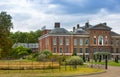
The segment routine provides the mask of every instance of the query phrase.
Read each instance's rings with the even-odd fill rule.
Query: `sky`
[[[61,27],[65,28],[70,31],[72,30],[72,28],[78,24],[80,24],[80,26],[83,26],[88,20],[91,25],[95,25],[97,24],[106,22],[108,26],[112,28],[112,30],[118,33],[120,33],[120,0],[0,0],[0,12],[3,11],[5,11],[12,16],[12,21],[14,25],[14,27],[11,31],[13,32],[20,31],[24,32],[35,31],[42,28],[44,26],[49,29],[53,29],[54,27],[54,23],[56,22],[60,22],[61,26]]]

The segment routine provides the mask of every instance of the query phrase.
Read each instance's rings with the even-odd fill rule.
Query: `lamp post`
[[[109,56],[105,55],[105,69],[108,69],[108,57]]]

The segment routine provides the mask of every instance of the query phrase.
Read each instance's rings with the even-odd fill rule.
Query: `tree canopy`
[[[2,51],[0,52],[4,52],[4,53],[8,51],[9,51],[9,50],[12,46],[12,42],[10,38],[9,37],[10,31],[12,27],[13,29],[12,17],[8,14],[5,12],[1,12],[0,15],[0,49],[2,49]],[[2,54],[3,53],[1,53],[1,54]]]
[[[12,32],[11,31],[10,37],[13,41],[13,43],[38,43],[38,37],[42,36],[41,35],[41,30],[35,30],[37,31],[32,32],[34,31],[26,32],[22,32],[18,31],[14,33]]]

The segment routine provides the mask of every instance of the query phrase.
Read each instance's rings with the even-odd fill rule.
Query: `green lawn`
[[[92,68],[88,68],[84,66],[80,66],[76,69],[73,69],[71,66],[71,69],[68,65],[66,68],[66,70],[64,66],[63,66],[59,69],[49,69],[35,70],[0,70],[0,76],[3,77],[43,77],[41,76],[49,77],[53,77],[64,76],[79,75],[89,74],[93,73],[104,72],[105,70],[98,69]]]
[[[105,72],[105,70],[100,69],[90,68],[86,65],[80,65],[82,66],[77,66],[77,69],[73,69],[72,65],[71,67],[69,66],[59,66],[61,67],[57,66],[59,67],[55,69],[50,68],[52,69],[44,69],[46,68],[39,69],[35,69],[31,70],[33,69],[30,70],[31,69],[27,70],[29,69],[25,70],[16,70],[18,69],[10,70],[0,70],[0,77],[44,77],[42,76],[47,77],[53,77],[64,76],[79,75],[90,74],[94,73]],[[42,63],[42,65],[45,63],[33,61],[17,60],[0,60],[0,65],[1,67],[5,66],[4,67],[9,65],[9,68],[12,68],[13,66],[17,66],[20,67],[23,65],[26,66],[31,65],[31,63],[33,68],[34,68],[38,65],[41,65],[38,63]],[[47,65],[52,62],[46,62],[46,66]],[[54,62],[53,66],[55,64]],[[20,65],[21,63],[22,65]],[[13,67],[15,68],[17,67]]]
[[[113,66],[120,66],[120,62],[118,63],[117,63],[113,61],[108,61],[108,65]],[[105,62],[92,62],[95,64],[103,64],[104,66]]]

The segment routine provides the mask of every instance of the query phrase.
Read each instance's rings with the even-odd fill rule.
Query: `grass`
[[[113,66],[120,66],[120,62],[118,63],[117,63],[113,61],[108,61],[108,65]],[[92,62],[95,64],[100,64],[105,65],[105,62]]]
[[[81,65],[83,66],[78,66],[77,69],[73,69],[73,67],[67,66],[66,67],[64,66],[59,67],[54,69],[53,68],[49,69],[47,68],[37,69],[17,70],[18,69],[10,70],[6,70],[8,69],[4,70],[0,70],[0,77],[51,77],[66,76],[79,75],[90,74],[102,72],[106,71],[105,70],[92,68],[87,67],[86,65]],[[8,63],[10,68],[15,68],[24,66],[25,67],[32,64],[32,68],[35,68],[36,66],[40,67],[39,66],[44,64],[43,62],[38,62],[26,61],[14,60],[10,61],[2,60],[1,62],[0,60],[0,65],[1,67],[8,66]],[[52,62],[46,62],[45,64],[48,65],[52,64],[50,63]],[[52,65],[55,65],[60,66],[55,63]],[[16,67],[13,67],[14,66]]]
[[[51,77],[66,76],[81,75],[94,73],[103,72],[104,70],[92,68],[88,68],[84,66],[80,66],[76,69],[71,68],[68,66],[67,65],[66,70],[64,66],[63,66],[59,69],[49,69],[35,70],[0,70],[0,76],[3,77],[44,77],[42,76],[47,77]]]

